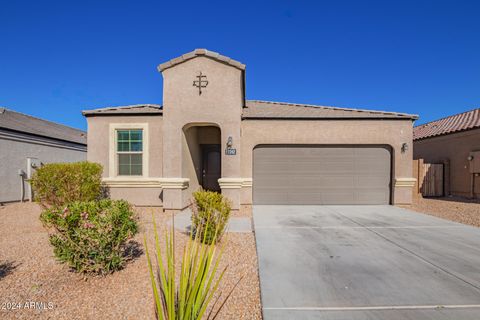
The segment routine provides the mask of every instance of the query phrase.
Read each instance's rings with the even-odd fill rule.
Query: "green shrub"
[[[231,210],[231,205],[229,201],[220,194],[216,192],[200,190],[193,193],[192,220],[193,233],[206,244],[210,244],[220,240],[224,232],[224,230],[229,218]]]
[[[227,301],[243,277],[242,275],[225,295],[219,287],[228,267],[220,268],[220,264],[227,241],[222,242],[219,246],[202,243],[191,234],[185,245],[181,259],[175,258],[175,234],[173,227],[165,236],[165,244],[164,249],[160,242],[155,220],[153,218],[155,242],[155,260],[157,264],[153,265],[145,236],[144,243],[146,249],[147,261],[151,284],[153,292],[156,320],[187,320],[216,319]]]
[[[101,182],[101,177],[103,169],[100,164],[88,162],[67,163],[56,163],[46,164],[36,170],[32,177],[31,182],[34,191],[35,199],[38,202],[44,207],[63,206],[75,201],[90,201],[100,199],[102,191]]]
[[[127,254],[127,240],[131,239],[137,232],[138,226],[131,207],[125,200],[113,201],[105,198],[104,200],[85,202],[73,202],[64,208],[54,207],[44,210],[40,217],[43,223],[54,231],[50,236],[50,242],[54,248],[54,253],[58,260],[65,263],[78,272],[83,273],[108,274],[120,269],[129,258]]]

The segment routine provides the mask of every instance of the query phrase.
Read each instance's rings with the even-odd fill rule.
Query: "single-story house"
[[[444,186],[444,195],[449,196],[471,197],[480,198],[480,109],[475,109],[470,111],[454,115],[418,126],[414,128],[414,142],[413,147],[414,155],[414,159],[422,159],[427,163],[439,163],[444,164],[444,175],[443,180]]]
[[[0,203],[19,201],[31,198],[31,189],[26,180],[31,177],[32,171],[43,163],[56,162],[73,162],[86,160],[87,142],[86,132],[62,125],[30,116],[2,107],[0,113]]]
[[[418,117],[410,114],[287,103],[251,100],[245,100],[245,65],[228,57],[203,49],[197,49],[160,65],[158,69],[163,75],[163,105],[145,104],[82,111],[88,122],[88,160],[104,165],[104,182],[109,188],[111,197],[126,199],[137,205],[162,206],[166,210],[179,210],[189,205],[192,192],[199,188],[220,191],[230,199],[235,210],[254,204],[410,204],[412,199],[412,149],[413,121]]]

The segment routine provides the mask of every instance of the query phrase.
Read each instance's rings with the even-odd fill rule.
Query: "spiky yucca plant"
[[[222,297],[220,292],[216,299],[212,300],[227,269],[219,270],[219,264],[225,248],[226,240],[219,246],[205,244],[191,234],[185,246],[182,259],[178,286],[175,281],[176,276],[175,265],[175,236],[173,223],[170,231],[165,233],[165,252],[162,252],[155,219],[153,217],[157,266],[153,266],[145,237],[144,240],[151,283],[154,297],[156,318],[160,320],[201,320],[205,315],[207,320],[216,318],[242,277],[236,283],[226,296]],[[207,315],[206,313],[208,306],[213,303]]]

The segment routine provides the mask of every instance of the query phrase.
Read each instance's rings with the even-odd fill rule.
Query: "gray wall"
[[[73,162],[86,160],[86,146],[52,139],[42,138],[24,134],[5,131],[0,129],[0,203],[21,200],[21,178],[18,173],[20,169],[27,173],[27,157],[31,157],[38,158],[40,162],[46,163],[57,162]],[[25,200],[28,199],[28,184],[24,181],[25,195]]]

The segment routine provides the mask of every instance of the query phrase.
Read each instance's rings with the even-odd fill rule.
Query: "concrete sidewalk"
[[[247,233],[252,232],[252,226],[251,219],[246,217],[230,217],[226,230],[227,232],[238,233]],[[187,208],[174,216],[174,220],[175,228],[179,230],[186,231],[190,231],[191,223],[191,209]]]
[[[254,206],[254,228],[256,236],[263,311],[265,320],[274,319],[480,319],[480,229],[390,206]]]

